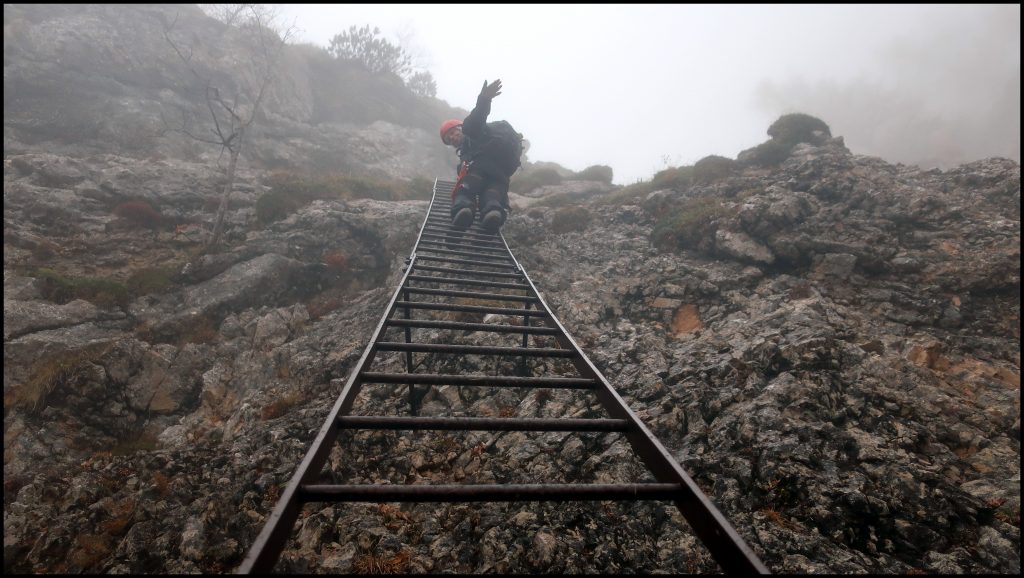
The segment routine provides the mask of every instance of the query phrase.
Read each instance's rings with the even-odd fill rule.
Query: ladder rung
[[[434,251],[443,249],[448,250],[466,252],[471,253],[472,257],[476,255],[493,258],[508,256],[508,252],[502,248],[481,248],[476,245],[470,245],[456,242],[436,243],[428,242],[426,243],[421,243],[420,251]]]
[[[465,230],[459,230],[452,227],[447,227],[443,229],[452,240],[457,240],[461,237],[465,237],[469,240],[476,241],[490,240],[495,241],[498,239],[497,235],[492,235],[483,231],[483,229],[474,225]],[[438,225],[433,225],[427,224],[427,230],[437,230]]]
[[[489,239],[464,239],[457,235],[459,234],[442,235],[424,232],[423,238],[437,239],[442,241],[453,242],[473,241],[472,246],[483,248],[506,250],[505,245],[492,237]]]
[[[528,356],[533,357],[577,357],[576,351],[571,349],[487,346],[456,345],[427,343],[377,342],[376,346],[379,351],[400,351],[426,353],[454,353],[488,355]]]
[[[548,317],[547,312],[539,309],[522,309],[467,305],[463,305],[444,303],[436,303],[400,301],[394,303],[396,308],[405,308],[426,310],[449,311],[484,313],[490,313],[502,315],[512,315],[521,316],[528,315],[532,317]]]
[[[497,241],[498,236],[494,235],[485,235],[470,231],[459,231],[455,230],[450,227],[441,227],[426,225],[423,230],[426,231],[451,234],[453,236],[462,236],[473,240],[492,241]]]
[[[480,261],[464,259],[451,258],[417,254],[417,260],[426,260],[443,262],[457,264],[483,266],[507,269],[516,269],[515,265]],[[479,271],[476,273],[487,273]]]
[[[510,260],[506,253],[505,255],[493,255],[467,251],[462,251],[447,249],[428,247],[421,247],[419,252],[427,251],[442,255],[457,255],[480,258],[493,259],[500,259],[506,261],[510,261]]]
[[[423,265],[416,263],[413,269],[419,271],[439,272],[457,274],[461,274],[488,277],[512,278],[517,279],[523,279],[522,273],[508,273],[472,270],[452,268]]]
[[[483,235],[487,235],[482,226],[476,222],[473,223],[464,230],[456,229],[452,226],[450,218],[446,217],[431,217],[427,219],[427,226],[447,227],[450,230],[456,233],[465,232],[470,232]]]
[[[491,418],[469,417],[417,417],[395,416],[342,416],[336,420],[337,427],[349,429],[384,430],[426,430],[497,431],[547,431],[602,432],[625,432],[628,427],[628,421],[624,419],[609,419],[605,418],[589,419],[557,418]]]
[[[389,383],[435,385],[480,386],[488,386],[533,387],[559,389],[591,389],[596,387],[596,380],[585,378],[548,378],[501,376],[433,374],[387,373],[365,372],[360,375],[364,383]]]
[[[512,325],[460,322],[433,320],[407,319],[389,319],[387,322],[389,326],[396,327],[427,328],[504,333],[524,333],[534,335],[559,335],[558,329],[550,327],[540,327],[524,325]]]
[[[508,258],[509,254],[504,248],[494,247],[481,247],[474,245],[455,242],[438,242],[422,240],[420,246],[420,251],[451,251],[472,256],[480,256],[492,258]]]
[[[413,281],[446,284],[452,284],[473,285],[486,287],[530,290],[529,286],[525,284],[507,283],[478,280],[415,275],[409,275],[406,280]]]
[[[678,499],[682,488],[682,484],[662,483],[643,483],[639,484],[529,484],[421,485],[339,485],[305,484],[300,487],[299,499],[306,502],[322,501],[341,502],[465,502],[500,501],[582,501],[605,500],[625,501],[638,500],[663,500]]]
[[[484,292],[425,288],[421,287],[409,287],[407,286],[402,289],[403,292],[428,295],[456,297],[476,298],[493,300],[516,301],[526,302],[530,303],[539,302],[538,298],[534,296],[512,295],[508,294]]]

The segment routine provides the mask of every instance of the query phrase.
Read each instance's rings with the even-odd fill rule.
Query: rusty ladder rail
[[[401,280],[367,346],[313,442],[236,573],[270,572],[287,544],[302,505],[311,502],[415,502],[665,500],[673,502],[725,573],[770,573],[726,519],[619,396],[558,321],[508,247],[502,235],[487,235],[475,225],[463,233],[451,230],[448,195],[455,182],[435,180],[432,200]],[[315,483],[338,435],[344,429],[621,432],[657,482],[632,484],[474,484],[452,485],[328,485]],[[593,390],[609,419],[470,418],[418,417],[418,405],[433,385],[529,387]],[[480,354],[520,357],[518,376],[414,374],[413,354],[417,352]],[[364,383],[409,384],[410,417],[348,415]],[[411,341],[414,327],[522,334],[522,347],[477,346],[417,343]],[[509,325],[413,319],[412,310],[490,313],[522,317],[522,324]],[[526,356],[567,357],[579,373],[579,377],[528,377],[525,370]],[[463,297],[509,301],[519,306],[503,307],[412,301],[412,295]],[[373,372],[369,369],[379,351],[405,352],[406,373]],[[528,347],[529,335],[554,336],[559,348]],[[387,328],[404,328],[405,342],[383,341]],[[450,290],[432,289],[410,283],[451,284],[462,288]],[[519,290],[524,294],[496,293],[497,289]],[[531,325],[533,320],[544,322],[544,326]]]

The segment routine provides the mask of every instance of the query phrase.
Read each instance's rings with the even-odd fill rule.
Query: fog
[[[693,163],[710,154],[730,157],[767,139],[766,128],[783,113],[804,112],[823,119],[854,153],[879,156],[888,161],[946,168],[992,155],[1020,159],[1020,5],[396,5],[278,5],[284,20],[296,24],[297,40],[327,47],[331,36],[368,23],[413,56],[416,68],[429,71],[437,82],[437,97],[469,111],[484,81],[501,78],[505,89],[494,101],[490,120],[507,119],[530,141],[529,160],[555,162],[576,171],[598,163],[611,166],[619,185],[648,179],[659,169]]]

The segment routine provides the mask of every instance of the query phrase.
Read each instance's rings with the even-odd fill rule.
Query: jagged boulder
[[[554,312],[599,369],[774,573],[1020,573],[1020,167],[1008,159],[986,159],[947,171],[926,171],[851,153],[841,140],[811,133],[770,163],[704,163],[710,174],[668,170],[648,197],[614,204],[614,187],[598,181],[561,183],[577,215],[530,208],[512,212],[504,236]],[[234,570],[259,532],[361,355],[399,279],[426,208],[422,201],[316,200],[271,223],[259,222],[254,207],[266,188],[264,171],[242,166],[228,212],[224,247],[199,257],[221,187],[215,169],[186,160],[85,154],[53,127],[80,126],[114,136],[103,115],[108,89],[133,94],[132,53],[90,50],[64,61],[92,33],[114,34],[124,15],[168,11],[168,7],[131,8],[5,5],[5,45],[11,35],[12,121],[5,120],[5,463],[4,570],[8,573],[222,573]],[[355,504],[314,509],[298,523],[277,570],[542,573],[717,572],[717,567],[670,503],[632,504]],[[327,460],[328,478],[354,483],[634,482],[641,471],[623,439],[610,435],[346,432]],[[603,416],[586,392],[434,387],[423,398],[424,413],[534,417]],[[59,110],[52,99],[32,108],[32,87],[60,86],[61,66],[98,62],[105,74],[125,74],[123,87],[101,78],[75,94],[101,94],[84,110]],[[273,157],[290,163],[297,151],[321,150],[331,162],[344,163],[318,140],[298,142],[303,123],[279,113],[263,137],[276,142]],[[361,162],[377,155],[377,170],[402,170],[419,153],[414,146],[386,161],[392,141],[413,137],[393,123],[354,154]],[[420,371],[489,373],[514,369],[487,356],[418,355]],[[353,412],[392,415],[408,411],[407,387],[367,384]],[[114,210],[130,200],[143,201],[175,226],[142,228]],[[475,345],[483,334],[422,329],[416,338]],[[376,369],[400,372],[405,356],[380,353]],[[325,141],[367,127],[318,127]],[[23,56],[37,50],[52,57],[35,70]],[[571,375],[574,368],[548,359],[549,368]],[[499,322],[470,314],[464,321]]]
[[[182,118],[192,118],[192,125],[210,124],[203,83],[195,79],[190,67],[214,82],[224,95],[258,85],[240,63],[248,62],[246,33],[207,16],[196,5],[24,5],[5,5],[5,153],[32,152],[37,146],[65,156],[108,153],[145,158],[183,159],[215,163],[221,151],[180,132]],[[450,152],[437,144],[435,129],[443,119],[467,114],[435,99],[419,99],[396,78],[378,78],[355,66],[331,59],[321,48],[288,45],[263,101],[264,111],[247,135],[248,146],[241,162],[261,168],[285,167],[326,172],[338,170],[403,178],[441,174],[451,170]],[[68,169],[47,172],[47,178],[66,181],[81,178]],[[163,35],[166,28],[190,61],[186,65]],[[205,134],[205,129],[187,126],[191,134]]]

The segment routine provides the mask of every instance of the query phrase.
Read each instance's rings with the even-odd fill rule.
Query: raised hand
[[[502,86],[500,78],[489,84],[485,80],[481,91],[480,96],[489,100],[500,94]]]

